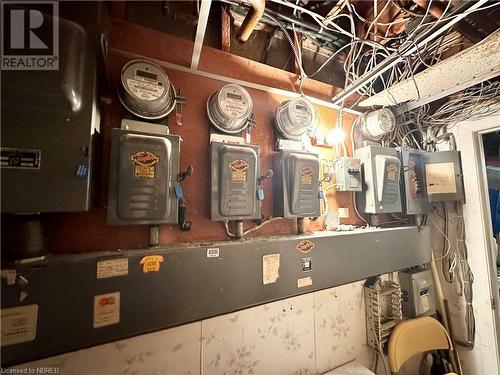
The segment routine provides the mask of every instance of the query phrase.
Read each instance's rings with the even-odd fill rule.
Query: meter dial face
[[[311,104],[307,101],[301,98],[296,98],[289,103],[288,110],[289,115],[294,132],[300,131],[304,132],[308,127],[312,125],[315,117],[314,109]]]
[[[163,71],[159,68],[149,63],[140,61],[130,63],[123,69],[122,78],[122,82],[128,93],[139,100],[150,101],[154,101],[160,99],[168,89],[169,83],[168,79]]]
[[[223,114],[232,120],[237,119],[242,119],[248,117],[252,109],[252,101],[250,95],[241,86],[230,84],[222,88],[217,95],[218,105]]]

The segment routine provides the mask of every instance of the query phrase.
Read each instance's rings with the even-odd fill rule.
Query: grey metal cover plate
[[[257,196],[257,181],[259,174],[260,150],[258,146],[212,142],[210,146],[211,160],[211,197],[210,202],[211,220],[217,221],[226,220],[261,219],[260,205]]]
[[[1,366],[7,366],[186,323],[285,298],[331,287],[425,263],[430,261],[430,233],[428,227],[402,227],[400,228],[359,230],[355,232],[326,233],[298,236],[259,238],[241,242],[237,241],[153,249],[56,256],[37,263],[7,266],[28,280],[28,284],[6,286],[6,279],[2,278],[1,308],[35,304],[39,305],[36,338],[32,341],[1,347]],[[102,294],[120,292],[120,315],[118,323],[93,329],[94,297]],[[97,265],[99,261],[122,258],[128,259],[128,272],[120,276],[97,278]],[[263,255],[280,254],[279,273],[276,282],[263,285]],[[158,272],[143,272],[142,258],[149,255],[163,256]],[[302,260],[308,257],[313,268],[304,273]],[[21,290],[28,294],[21,304],[19,298]],[[310,278],[310,284],[298,282],[306,277]]]
[[[112,129],[112,138],[110,162],[107,219],[108,224],[117,225],[171,223],[178,223],[178,201],[175,195],[174,188],[179,171],[180,141],[180,136],[151,133],[120,129]],[[154,155],[158,154],[159,159],[155,167],[154,178],[135,179],[132,175],[134,171],[130,157],[141,151],[152,151]],[[134,137],[138,139],[138,144],[125,141]],[[153,203],[155,195],[157,193],[157,204]],[[160,141],[164,138],[164,142],[155,142],[155,138]],[[127,159],[120,163],[120,158]],[[154,214],[155,205],[158,213]],[[158,178],[163,174],[164,180]],[[135,182],[141,179],[140,184]]]

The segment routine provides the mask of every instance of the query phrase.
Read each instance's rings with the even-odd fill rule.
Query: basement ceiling
[[[420,35],[434,30],[462,15],[466,16],[435,38],[419,48],[365,87],[357,89],[357,94],[371,96],[424,70],[482,40],[500,27],[500,7],[497,2],[484,1],[478,9],[469,10],[477,2],[463,1],[393,0],[370,1],[352,0],[330,0],[318,1],[300,0],[296,2],[277,0],[266,1],[264,14],[246,42],[238,42],[237,35],[244,18],[250,10],[250,3],[259,1],[222,0],[212,2],[203,44],[258,62],[343,88],[358,79],[390,56],[396,54],[410,43],[415,43]],[[194,41],[199,18],[199,11],[203,0],[195,1],[137,1],[125,2],[125,20],[193,41]],[[295,46],[295,53],[292,48],[291,41]]]

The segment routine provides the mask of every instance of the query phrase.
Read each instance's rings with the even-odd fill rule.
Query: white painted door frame
[[[482,135],[500,129],[500,114],[496,114],[477,120],[461,122],[454,127],[453,131],[456,136],[457,146],[461,153],[466,201],[464,211],[466,241],[471,269],[474,275],[473,292],[474,296],[473,305],[476,324],[476,342],[473,350],[466,351],[459,348],[465,375],[472,374],[495,375],[500,374],[500,357],[498,341],[500,337],[500,324],[497,311],[499,307],[492,309],[492,305],[498,305],[498,291],[496,265],[496,259],[491,237],[492,233],[491,217],[488,201],[488,192]]]

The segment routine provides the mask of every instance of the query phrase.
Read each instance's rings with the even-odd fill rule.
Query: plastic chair
[[[398,372],[403,364],[409,359],[417,354],[433,350],[444,349],[451,351],[453,350],[453,344],[446,330],[436,319],[429,317],[422,317],[404,321],[395,326],[391,333],[388,344],[388,359],[390,368],[392,372]]]

